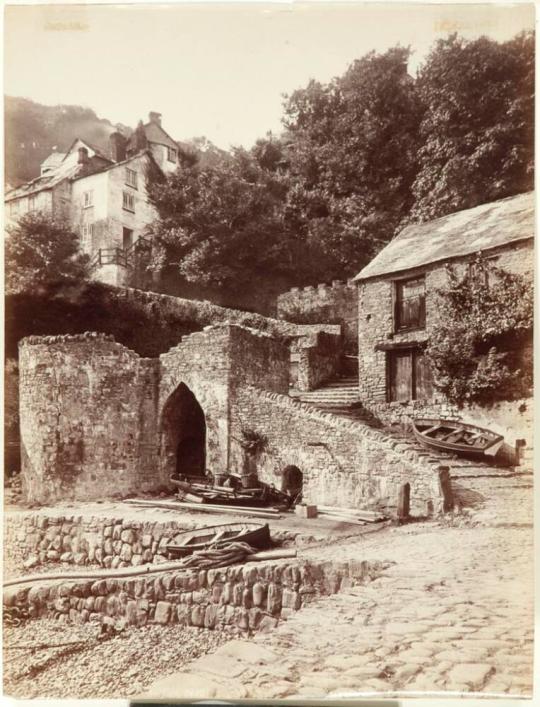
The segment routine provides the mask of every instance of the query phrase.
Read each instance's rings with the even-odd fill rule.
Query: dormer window
[[[88,208],[93,206],[93,191],[85,191],[87,192],[83,192],[83,208]]]
[[[168,161],[175,163],[177,162],[177,150],[173,148],[169,147],[167,147],[167,157]]]
[[[124,191],[123,194],[123,209],[133,212],[135,211],[135,201],[134,196],[132,193]]]
[[[425,277],[422,276],[395,282],[395,309],[394,316],[396,332],[421,329],[425,329]]]
[[[135,189],[137,189],[138,188],[137,183],[137,176],[138,178],[137,172],[131,169],[127,168],[126,169],[126,174],[125,181],[126,185],[127,185]]]

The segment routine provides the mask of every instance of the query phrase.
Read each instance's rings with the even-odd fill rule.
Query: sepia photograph
[[[3,696],[15,705],[21,700],[173,701],[226,700],[312,704],[386,697],[389,706],[411,698],[524,707],[540,697],[534,679],[534,275],[535,5],[531,2],[502,3],[336,2],[200,2],[22,5],[4,4],[4,337]]]

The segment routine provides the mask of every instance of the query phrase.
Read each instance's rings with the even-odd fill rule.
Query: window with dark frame
[[[433,388],[431,371],[427,357],[419,347],[387,352],[387,402],[407,402],[413,400],[428,400],[432,398]]]
[[[175,163],[177,162],[177,150],[173,148],[169,147],[167,147],[167,157],[168,161]]]
[[[139,188],[138,187],[137,180],[137,173],[136,171],[129,168],[126,168],[126,176],[125,181],[127,185],[135,189]]]
[[[84,208],[88,208],[93,206],[93,191],[87,191],[83,193],[83,206]]]
[[[135,203],[134,194],[124,191],[123,194],[123,209],[133,212],[135,211]]]
[[[394,315],[395,327],[395,331],[401,331],[425,329],[425,276],[421,276],[405,280],[395,281],[395,310]]]

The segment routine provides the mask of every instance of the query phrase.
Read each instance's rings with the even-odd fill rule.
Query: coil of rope
[[[250,555],[254,554],[258,551],[245,542],[230,542],[225,544],[219,543],[210,546],[206,549],[197,551],[183,560],[182,565],[187,568],[194,569],[209,569],[228,566],[242,561]]]

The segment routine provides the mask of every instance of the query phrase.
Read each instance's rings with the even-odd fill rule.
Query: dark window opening
[[[395,282],[395,327],[396,331],[412,330],[425,328],[425,276],[412,279]]]
[[[133,244],[133,229],[128,229],[130,228],[123,227],[123,249],[126,250],[130,248]]]
[[[393,351],[387,353],[387,396],[388,402],[407,402],[411,400],[428,400],[432,398],[433,390],[432,375],[428,360],[423,351],[415,348],[403,351]]]

